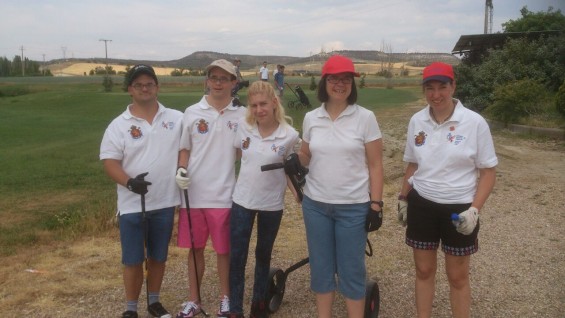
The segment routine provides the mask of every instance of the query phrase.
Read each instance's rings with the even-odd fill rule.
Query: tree
[[[547,11],[533,12],[529,11],[525,5],[520,11],[522,17],[516,20],[509,20],[508,22],[502,23],[504,33],[515,32],[545,31],[552,30],[565,30],[565,17],[560,10],[554,11],[553,7],[549,7]]]
[[[497,87],[525,79],[530,79],[542,85],[550,92],[556,92],[565,79],[565,31],[554,35],[546,35],[533,40],[526,38],[509,39],[501,49],[490,49],[485,57],[477,65],[465,59],[456,69],[457,79],[457,97],[462,99],[469,108],[481,111],[494,103],[494,94]],[[547,29],[556,25],[555,21],[563,21],[563,30],[565,30],[565,18],[559,10],[555,11],[550,7],[547,12],[531,13],[524,7],[521,11],[523,17],[515,21],[511,20],[505,24],[505,31],[514,32],[521,30],[531,30],[540,29],[547,19]]]

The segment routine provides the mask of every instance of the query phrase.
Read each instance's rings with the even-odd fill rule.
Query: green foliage
[[[494,92],[494,102],[487,112],[490,118],[506,123],[518,122],[522,118],[541,113],[547,103],[548,99],[547,92],[544,86],[535,80],[526,79],[502,85],[497,87]]]
[[[107,92],[111,92],[113,87],[113,81],[111,77],[109,76],[104,76],[103,83],[104,91]]]
[[[565,79],[565,32],[552,36],[541,37],[535,40],[524,38],[512,39],[505,43],[503,48],[489,50],[479,64],[472,64],[477,61],[470,56],[466,59],[456,69],[457,97],[465,101],[466,106],[477,111],[482,111],[494,102],[494,88],[525,79],[530,79],[542,85],[550,92],[556,92]],[[524,6],[521,10],[522,17],[516,20],[510,20],[503,24],[505,32],[521,32],[551,30],[565,30],[565,18],[560,10],[554,11],[551,6],[546,12],[531,12]]]
[[[561,115],[565,116],[565,81],[564,81],[560,88],[555,97],[555,105],[556,109]]]
[[[516,20],[509,20],[508,22],[502,23],[503,29],[505,33],[512,32],[526,32],[537,31],[560,30],[565,30],[565,17],[560,10],[554,11],[553,7],[549,7],[547,11],[533,12],[529,11],[526,5],[520,10],[522,17]]]
[[[15,56],[12,61],[9,60],[5,57],[0,57],[0,77],[5,77],[22,76],[22,61],[21,56]],[[40,65],[38,62],[29,60],[28,58],[25,58],[23,64],[23,70],[26,76],[38,76],[43,75],[40,70]]]
[[[311,77],[309,88],[311,91],[315,91],[317,88],[317,84],[315,80],[315,78],[316,77],[312,76]]]
[[[124,78],[124,79],[122,83],[122,89],[125,93],[126,92],[128,91],[129,73],[130,69],[131,69],[130,65],[127,65],[125,69]]]
[[[465,101],[466,105],[472,109],[481,110],[489,106],[493,101],[494,87],[528,78],[544,85],[550,92],[556,92],[560,85],[565,79],[565,34],[562,35],[530,41],[526,39],[517,39],[509,40],[502,49],[490,50],[488,55],[480,65],[472,65],[468,63],[463,63],[456,67],[457,96]]]
[[[377,76],[381,76],[385,78],[392,78],[393,76],[392,71],[388,69],[382,69],[376,73]]]
[[[367,74],[363,74],[361,77],[359,84],[359,88],[361,89],[366,87],[365,79],[366,75]]]

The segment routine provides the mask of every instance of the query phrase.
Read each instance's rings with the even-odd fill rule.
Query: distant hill
[[[370,50],[365,51],[359,50],[343,50],[316,54],[309,57],[275,56],[261,56],[238,54],[221,53],[208,51],[198,51],[177,60],[165,61],[137,60],[114,59],[108,58],[108,64],[132,65],[143,63],[158,67],[180,68],[187,69],[203,69],[213,61],[219,59],[223,59],[232,60],[238,57],[241,61],[241,69],[254,69],[266,61],[271,65],[276,64],[282,64],[288,66],[295,64],[320,63],[326,60],[331,55],[337,54],[346,56],[350,58],[356,63],[378,63],[387,62],[394,63],[403,62],[411,66],[424,66],[434,61],[441,61],[454,65],[459,63],[459,59],[448,53],[385,53],[380,51]],[[106,63],[105,58],[76,59],[65,59],[66,63],[71,62]],[[50,61],[49,64],[56,64],[64,61],[59,59]]]

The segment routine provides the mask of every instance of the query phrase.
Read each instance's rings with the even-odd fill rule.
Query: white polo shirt
[[[284,198],[287,182],[284,169],[279,169],[262,172],[261,165],[284,162],[285,158],[293,152],[293,148],[299,139],[297,131],[288,124],[281,124],[269,137],[261,138],[256,124],[252,127],[243,121],[233,145],[242,150],[241,165],[232,201],[247,209],[267,211],[276,211],[284,209]]]
[[[477,185],[478,169],[495,167],[498,163],[489,127],[484,118],[475,112],[464,107],[458,100],[453,115],[447,122],[439,125],[431,118],[429,105],[412,116],[408,126],[407,139],[403,161],[418,164],[418,168],[408,182],[423,197],[434,202],[445,204],[462,204],[472,202],[475,194]]]
[[[146,180],[152,183],[148,188],[148,192],[145,197],[147,211],[180,205],[180,193],[175,181],[179,142],[180,142],[182,113],[159,104],[159,109],[151,125],[145,120],[132,115],[128,107],[124,112],[112,121],[105,131],[100,148],[100,159],[114,159],[120,161],[125,172],[131,177],[147,172]],[[140,195],[130,191],[125,187],[118,184],[117,189],[118,198],[117,207],[121,214],[133,213],[141,211]]]
[[[365,144],[378,139],[383,138],[374,113],[356,104],[349,106],[333,122],[323,105],[309,112],[305,116],[303,124],[303,140],[309,144],[311,156],[304,192],[311,199],[322,202],[336,204],[346,204],[369,202],[369,174],[365,150]]]
[[[232,195],[235,183],[235,171],[236,151],[233,144],[239,126],[244,117],[246,111],[244,107],[235,107],[231,103],[219,112],[213,107],[208,104],[204,96],[198,103],[186,108],[183,118],[183,127],[180,145],[180,149],[188,149],[190,153],[187,171],[191,181],[188,191],[191,208],[230,208],[232,204]]]

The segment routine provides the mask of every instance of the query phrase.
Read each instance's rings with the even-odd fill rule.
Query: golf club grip
[[[284,163],[280,162],[282,163],[277,163],[269,164],[261,166],[261,170],[262,172],[267,171],[278,169],[280,169],[284,168]]]

